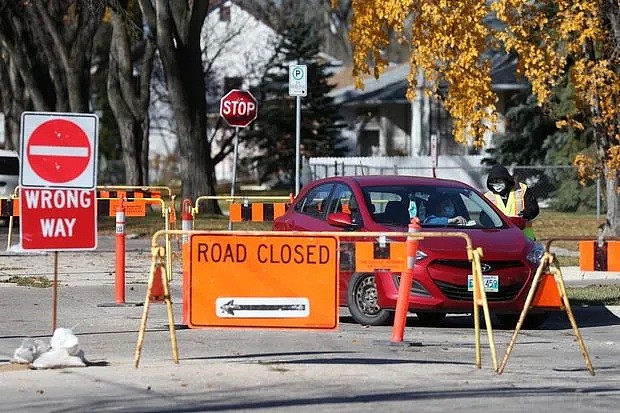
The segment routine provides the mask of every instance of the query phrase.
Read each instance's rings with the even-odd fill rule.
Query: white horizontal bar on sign
[[[29,154],[42,156],[49,155],[61,156],[80,157],[89,157],[88,148],[84,147],[58,146],[31,145],[29,149]]]
[[[305,318],[309,316],[310,312],[310,304],[308,299],[304,297],[218,297],[215,302],[215,308],[217,316],[223,318]]]

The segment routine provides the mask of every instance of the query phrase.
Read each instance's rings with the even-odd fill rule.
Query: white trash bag
[[[67,353],[74,356],[78,354],[79,350],[79,344],[77,336],[73,333],[72,329],[59,327],[55,330],[51,339],[50,344],[52,349],[66,349]]]
[[[43,353],[50,349],[50,345],[46,342],[42,340],[38,339],[29,338],[25,338],[20,346],[14,352],[13,357],[10,361],[12,363],[23,364],[27,364],[31,363]]]
[[[32,367],[39,369],[59,368],[68,367],[86,367],[86,362],[84,356],[84,352],[80,349],[78,339],[70,328],[56,328],[50,342],[51,349],[43,353],[32,362]]]

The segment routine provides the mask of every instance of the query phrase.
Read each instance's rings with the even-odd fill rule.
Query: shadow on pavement
[[[611,311],[606,306],[571,306],[578,328],[602,327],[605,326],[620,325],[620,318]],[[449,314],[441,322],[434,326],[424,324],[418,320],[416,316],[409,315],[407,321],[406,327],[447,328],[473,328],[474,324],[473,315],[469,314]],[[569,320],[565,311],[560,310],[551,312],[548,319],[537,329],[552,330],[572,329]],[[492,319],[492,328],[500,330],[511,330],[515,327],[508,327],[500,324],[494,316]],[[340,316],[340,323],[345,324],[357,324],[351,316]],[[481,328],[486,328],[483,317],[481,320]]]

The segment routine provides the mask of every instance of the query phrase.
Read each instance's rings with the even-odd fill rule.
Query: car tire
[[[441,323],[442,320],[446,317],[446,313],[440,312],[416,312],[416,315],[420,324],[424,326],[436,326]]]
[[[365,325],[377,326],[389,324],[393,317],[393,311],[380,308],[378,304],[377,289],[374,275],[369,273],[356,273],[351,276],[348,284],[347,293],[347,303],[349,311],[354,321],[360,324]]]
[[[544,312],[542,313],[535,313],[526,315],[522,328],[527,329],[537,329],[548,319],[550,312]],[[519,319],[520,314],[496,314],[502,327],[507,328],[514,329]]]

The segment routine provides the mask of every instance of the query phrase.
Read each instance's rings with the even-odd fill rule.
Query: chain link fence
[[[601,177],[584,187],[579,184],[575,168],[571,166],[544,165],[540,166],[520,166],[506,167],[517,181],[526,183],[537,199],[541,207],[556,209],[562,211],[595,211],[598,219],[604,206],[603,192],[601,186],[603,182]],[[453,166],[429,168],[428,166],[387,164],[372,165],[371,162],[359,162],[351,163],[340,159],[327,162],[323,159],[311,163],[312,172],[314,179],[334,176],[353,175],[405,175],[426,176],[458,180],[467,183],[483,192],[487,191],[486,184],[486,178],[492,166]]]

